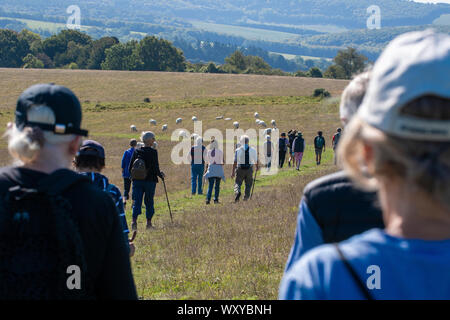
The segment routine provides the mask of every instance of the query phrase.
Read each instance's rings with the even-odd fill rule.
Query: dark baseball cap
[[[105,159],[105,151],[102,145],[96,141],[92,140],[85,140],[82,144],[78,152],[78,155],[87,155],[94,156]]]
[[[81,124],[82,116],[81,106],[79,101],[75,94],[69,89],[65,87],[53,84],[38,84],[30,87],[21,94],[18,100],[16,110],[16,125],[20,131],[27,126],[33,127],[38,127],[45,131],[50,131],[59,134],[73,134],[83,136],[88,136],[88,131],[80,128]],[[55,116],[55,124],[48,124],[28,121],[27,116],[28,109],[33,106],[45,106],[51,109]]]

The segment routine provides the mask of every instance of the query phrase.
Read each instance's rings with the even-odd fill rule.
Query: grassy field
[[[338,96],[348,82],[306,78],[175,73],[0,69],[0,127],[13,120],[15,102],[20,92],[33,83],[52,82],[66,85],[74,90],[82,102],[84,110],[83,127],[90,130],[90,137],[105,145],[107,157],[105,173],[112,182],[122,187],[120,168],[121,158],[130,138],[138,138],[139,134],[130,132],[130,124],[136,125],[139,131],[152,129],[157,136],[161,169],[168,175],[166,180],[175,224],[171,224],[161,182],[157,187],[156,198],[155,230],[145,231],[145,217],[141,216],[138,222],[137,253],[131,260],[139,296],[145,299],[273,299],[277,297],[278,286],[294,235],[297,208],[305,185],[313,179],[337,169],[332,164],[332,150],[326,149],[321,166],[315,165],[312,144],[316,131],[322,130],[329,146],[332,134],[339,125],[338,112]],[[190,165],[174,165],[170,159],[170,153],[175,143],[170,138],[172,131],[178,128],[193,131],[192,115],[203,121],[203,129],[216,128],[222,131],[232,127],[232,122],[238,120],[243,129],[255,128],[253,115],[256,110],[267,123],[274,118],[281,132],[294,128],[302,131],[306,140],[307,148],[300,172],[285,167],[276,175],[258,177],[252,202],[233,204],[233,182],[230,177],[231,166],[227,165],[225,169],[227,180],[221,187],[221,204],[205,206],[205,196],[191,196],[190,191]],[[326,88],[334,96],[327,101],[310,97],[314,88]],[[0,143],[0,166],[8,165],[11,161],[6,150],[6,141]],[[214,120],[218,115],[229,117],[234,121]],[[158,120],[158,126],[152,126],[147,122],[151,118]],[[170,126],[167,133],[162,132],[161,127],[165,122]],[[184,118],[182,125],[174,124],[177,117]],[[127,207],[127,219],[131,224],[131,210]],[[151,103],[142,102],[145,97],[151,97]]]

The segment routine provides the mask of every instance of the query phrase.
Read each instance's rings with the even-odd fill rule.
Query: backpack
[[[279,151],[285,151],[286,149],[286,139],[284,138],[280,138],[279,141]]]
[[[333,139],[334,143],[334,147],[336,148],[338,144],[341,134],[340,132],[339,132],[335,134],[333,138],[334,140]]]
[[[240,168],[245,170],[249,170],[247,169],[251,168],[250,159],[249,150],[250,152],[250,147],[246,150],[245,151],[245,159],[244,164],[240,164],[239,167]]]
[[[325,141],[323,137],[321,136],[317,136],[314,141],[315,147],[317,149],[322,149],[325,143]]]
[[[26,300],[45,299],[90,299],[88,292],[92,292],[89,287],[91,282],[86,279],[86,264],[83,244],[76,220],[71,211],[71,204],[61,193],[78,183],[83,181],[88,182],[86,178],[74,173],[68,174],[68,170],[59,170],[40,181],[37,188],[30,189],[20,185],[11,186],[2,200],[4,212],[0,216],[0,299]],[[69,290],[68,284],[70,275],[68,267],[75,265],[79,267],[81,272],[81,289]]]
[[[140,158],[137,158],[133,163],[131,169],[130,175],[132,180],[145,180],[146,176],[147,178],[148,171],[144,160]]]

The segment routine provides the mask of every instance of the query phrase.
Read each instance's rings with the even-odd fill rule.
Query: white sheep
[[[259,118],[259,113],[257,112],[255,112],[254,116],[255,118]]]
[[[223,120],[227,121],[231,121],[233,119],[231,118],[226,118]]]
[[[216,117],[216,120],[220,120],[224,118],[223,116],[220,116]]]
[[[180,124],[182,122],[182,118],[177,118],[176,120],[176,124]]]
[[[233,124],[233,125],[237,130],[239,127],[239,122],[235,121]]]
[[[267,127],[266,123],[264,121],[260,121],[259,125],[265,128]]]
[[[257,119],[255,120],[256,124],[258,124],[259,125],[261,121],[262,120]]]
[[[168,127],[167,123],[166,125],[165,123],[162,127],[162,131],[167,131]]]
[[[157,121],[154,119],[150,119],[149,122],[150,124],[155,125],[157,124]]]
[[[271,123],[273,127],[276,127],[276,121],[275,120],[271,120]]]
[[[195,116],[193,116],[192,119],[193,123],[194,122],[198,121],[197,117]]]
[[[131,125],[130,128],[131,131],[133,132],[137,132],[137,129],[135,125]]]

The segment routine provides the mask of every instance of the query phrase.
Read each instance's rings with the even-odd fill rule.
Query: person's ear
[[[363,142],[362,152],[364,164],[365,164],[367,168],[369,173],[372,174],[374,171],[374,150],[372,145],[366,142]]]
[[[68,152],[71,156],[75,156],[77,153],[81,145],[82,141],[82,137],[80,136],[76,136],[76,138],[69,142],[68,151]]]

